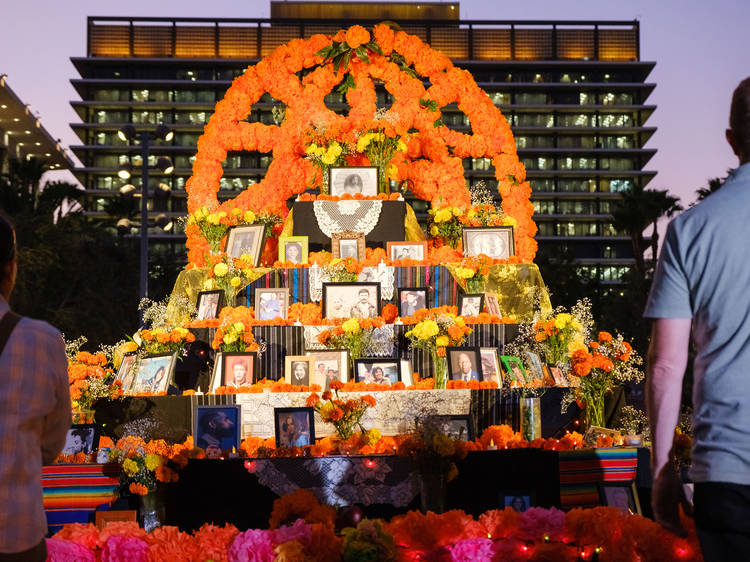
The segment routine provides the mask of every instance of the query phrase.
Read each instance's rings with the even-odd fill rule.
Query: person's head
[[[166,374],[166,369],[163,365],[157,369],[157,370],[154,376],[154,382],[157,383],[161,382]]]
[[[286,420],[282,424],[282,431],[290,435],[294,435],[297,431],[296,425],[292,416],[287,416]]]
[[[468,354],[464,353],[460,353],[458,357],[458,365],[460,370],[462,374],[469,374],[472,368],[472,364],[471,359]]]
[[[368,302],[370,297],[370,294],[368,289],[360,289],[358,293],[358,297],[361,303],[362,302]]]
[[[299,244],[295,243],[288,243],[286,247],[286,253],[287,261],[296,262],[300,261],[301,252],[299,246]]]
[[[324,373],[325,371],[326,366],[325,363],[318,363],[317,368],[317,372],[320,373]]]
[[[373,377],[377,380],[382,380],[384,377],[384,373],[382,368],[378,366],[377,366],[373,368],[372,373]]]
[[[70,440],[70,445],[72,449],[78,450],[82,450],[87,441],[88,434],[87,430],[83,429],[76,429],[71,431]]]
[[[217,437],[228,436],[232,435],[232,429],[234,424],[224,411],[220,410],[211,410],[203,415],[200,419],[199,426],[201,432],[211,434]]]
[[[236,362],[233,366],[233,380],[235,384],[238,384],[246,382],[247,369],[246,365],[242,362]]]
[[[1,212],[0,215],[0,293],[6,301],[8,301],[15,285],[17,270],[16,239],[14,228]]]
[[[517,511],[522,512],[526,510],[526,502],[523,496],[514,496],[512,499],[510,504],[513,509]]]
[[[293,371],[295,378],[299,380],[304,379],[307,374],[307,365],[303,362],[295,362],[293,365]]]
[[[333,369],[329,368],[327,372],[327,378],[330,380],[337,380],[337,371]]]
[[[406,292],[406,300],[409,305],[415,305],[417,300],[417,296],[416,294],[412,292],[408,292],[407,294]]]
[[[726,137],[734,152],[737,156],[741,165],[750,161],[750,76],[741,81],[733,93],[730,110],[729,123],[729,129],[726,130]]]
[[[358,174],[351,174],[346,177],[344,184],[344,189],[345,193],[352,194],[361,193],[363,186],[363,182],[361,178]]]

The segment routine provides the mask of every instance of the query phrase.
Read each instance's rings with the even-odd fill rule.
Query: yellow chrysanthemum
[[[126,459],[122,464],[122,468],[128,476],[132,476],[138,472],[139,468],[137,464],[134,460],[130,459]]]
[[[231,211],[234,216],[238,216],[242,214],[242,210],[236,207],[231,209]]]
[[[233,334],[229,333],[228,333],[223,336],[223,343],[226,345],[230,345],[236,341],[237,340],[237,336]]]
[[[438,235],[439,231],[438,227],[437,227],[433,225],[430,229],[430,234],[434,236]]]
[[[360,329],[359,321],[355,318],[351,318],[341,325],[341,327],[345,332],[350,333],[357,333]]]
[[[206,290],[214,290],[216,285],[215,284],[214,280],[211,278],[209,278],[205,280],[203,284],[203,288]]]
[[[235,276],[230,280],[230,284],[234,287],[239,287],[242,282],[241,278],[237,276]]]
[[[256,216],[254,212],[249,210],[244,212],[243,218],[244,222],[251,223],[255,221],[256,220]]]
[[[456,270],[456,275],[463,279],[468,279],[474,276],[476,272],[474,269],[465,267],[457,267]]]
[[[226,263],[217,263],[214,267],[213,269],[214,275],[218,277],[222,277],[226,275],[228,273],[229,269]]]
[[[381,433],[378,429],[374,428],[369,430],[365,434],[365,438],[366,444],[371,446],[378,442],[382,437]]]
[[[145,458],[145,463],[148,470],[152,471],[161,466],[163,462],[163,458],[159,455],[153,454],[148,454]]]
[[[435,342],[436,346],[441,347],[445,347],[449,345],[450,341],[449,337],[444,335],[436,338]]]

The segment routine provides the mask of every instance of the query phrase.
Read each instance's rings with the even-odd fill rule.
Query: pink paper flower
[[[96,562],[96,557],[91,550],[82,545],[71,541],[51,538],[46,540],[48,555],[48,561],[53,562]]]
[[[491,560],[493,553],[493,541],[485,538],[476,538],[472,539],[468,539],[457,542],[455,545],[448,547],[451,556],[451,560],[457,562]]]
[[[542,541],[546,535],[552,541],[557,541],[562,536],[565,525],[565,513],[554,508],[547,509],[536,507],[531,507],[521,514],[520,522],[517,536],[521,539],[526,540]]]
[[[312,527],[302,519],[297,519],[292,526],[283,526],[273,531],[272,539],[276,545],[295,540],[305,546],[309,546],[312,536]]]
[[[275,545],[272,540],[272,532],[263,530],[253,530],[251,529],[237,535],[229,548],[228,556],[229,562],[273,562],[276,555],[274,551]]]
[[[146,542],[139,538],[126,536],[110,536],[106,541],[101,557],[101,562],[146,562],[148,555],[148,546]]]

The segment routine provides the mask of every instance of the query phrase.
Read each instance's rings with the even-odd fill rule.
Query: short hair
[[[750,76],[741,81],[733,93],[730,110],[729,123],[730,128],[733,132],[739,150],[745,158],[750,158]]]
[[[0,267],[4,266],[15,258],[16,254],[16,242],[15,231],[9,219],[0,211]],[[3,280],[4,274],[2,270],[0,270],[0,280]]]
[[[199,420],[199,427],[202,432],[207,432],[211,429],[210,424],[214,423],[218,418],[222,410],[211,410],[201,416]]]
[[[365,288],[363,288],[358,291],[358,294],[366,293],[369,297],[369,289]]]

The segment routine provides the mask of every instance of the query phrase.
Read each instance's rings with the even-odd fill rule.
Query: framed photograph
[[[498,316],[502,316],[501,310],[499,305],[499,301],[497,297],[494,293],[485,293],[484,296],[485,297],[484,302],[487,313]]]
[[[259,264],[265,240],[265,225],[261,224],[253,224],[255,225],[238,226],[232,227],[228,233],[225,251],[228,255],[234,258],[239,258],[244,254],[248,254],[251,258],[253,267]]]
[[[564,387],[571,386],[568,378],[561,368],[557,365],[551,364],[547,364],[548,371],[554,381],[556,386]]]
[[[534,489],[507,489],[499,491],[499,499],[498,503],[500,508],[510,507],[518,512],[523,512],[536,505],[536,495]]]
[[[314,377],[314,362],[312,356],[285,356],[285,365],[284,378],[286,383],[299,386],[303,385],[307,386],[311,385]]]
[[[319,384],[323,390],[329,390],[331,381],[339,381],[345,384],[348,380],[349,351],[345,349],[336,349],[323,351],[313,350],[307,351],[306,355],[311,357],[314,368],[312,378],[312,384]]]
[[[159,393],[166,392],[172,377],[176,360],[176,355],[171,353],[158,354],[148,355],[142,358],[130,390],[131,394],[143,393],[147,392],[152,393]]]
[[[509,381],[515,381],[522,386],[529,382],[529,378],[523,365],[519,357],[513,356],[506,356],[504,355],[500,357],[503,368]]]
[[[642,516],[642,511],[636,486],[634,481],[628,482],[598,482],[598,488],[601,505],[618,508],[623,514],[628,515],[637,514]]]
[[[83,453],[87,455],[98,449],[99,443],[99,427],[95,424],[77,424],[72,426],[67,432],[64,448],[63,446],[62,454],[69,455],[74,455],[78,453]]]
[[[477,256],[481,254],[494,259],[506,259],[515,254],[514,246],[513,227],[509,226],[498,226],[496,227],[464,227],[463,232],[463,250],[464,256]]]
[[[497,348],[483,347],[480,350],[482,381],[495,381],[499,387],[502,387],[502,379]]]
[[[543,380],[545,377],[544,368],[544,364],[537,353],[530,351],[524,351],[524,361],[527,372],[527,374],[531,380]]]
[[[252,385],[254,381],[254,369],[256,361],[256,352],[223,352],[221,358],[221,375],[219,384],[215,387],[221,386],[238,388],[239,387]]]
[[[193,437],[195,445],[203,449],[208,453],[209,448],[214,450],[223,451],[240,448],[241,408],[237,405],[195,405],[193,412]]]
[[[469,441],[473,441],[475,433],[473,427],[473,423],[471,415],[440,415],[436,416],[437,422],[442,433],[456,440]]]
[[[280,262],[288,262],[296,264],[306,264],[308,261],[308,247],[309,241],[308,236],[289,236],[285,237],[279,237],[279,242],[278,249]]]
[[[458,306],[458,314],[461,316],[478,316],[482,311],[484,300],[484,294],[462,294],[459,295]]]
[[[122,382],[123,393],[127,393],[132,385],[136,372],[135,365],[137,360],[137,356],[136,352],[132,352],[124,354],[117,372],[116,379]]]
[[[463,380],[467,382],[471,380],[481,380],[481,362],[480,351],[478,347],[446,347],[446,355],[448,363],[449,376],[451,380]]]
[[[221,351],[217,351],[215,354],[213,366],[209,383],[209,391],[213,392],[220,386],[222,386],[222,372],[223,354]],[[204,392],[207,392],[204,388]]]
[[[429,300],[428,288],[422,288],[411,287],[407,288],[398,288],[397,293],[399,316],[405,317],[414,315],[417,310],[427,308],[427,304]]]
[[[274,408],[274,422],[276,442],[277,448],[282,447],[290,448],[295,447],[300,447],[315,444],[314,419],[314,409],[311,407],[289,407],[287,408]]]
[[[401,361],[397,359],[381,358],[361,358],[354,361],[355,378],[355,382],[374,383],[389,386],[401,380]]]
[[[106,511],[95,511],[95,525],[100,532],[111,522],[137,522],[137,510],[108,510]]]
[[[290,288],[255,288],[255,318],[258,320],[273,320],[277,318],[287,319],[290,296]]]
[[[329,177],[330,195],[338,197],[347,194],[353,196],[357,194],[374,197],[378,195],[378,167],[331,167],[329,170]]]
[[[355,282],[351,283],[322,283],[322,318],[374,318],[380,314],[381,302],[380,283]]]
[[[410,386],[414,384],[413,377],[413,372],[411,364],[408,359],[400,359],[400,372],[401,380],[406,387]]]
[[[419,242],[417,241],[387,241],[387,253],[390,260],[393,261],[408,259],[422,261],[426,259],[428,252],[426,241]]]
[[[223,290],[213,290],[211,291],[202,291],[198,293],[196,305],[197,313],[196,319],[199,320],[213,319],[218,318],[223,294]]]
[[[332,243],[332,254],[334,259],[340,258],[341,259],[352,258],[356,260],[361,260],[365,259],[366,253],[365,237],[363,233],[352,231],[333,232],[331,237]]]

